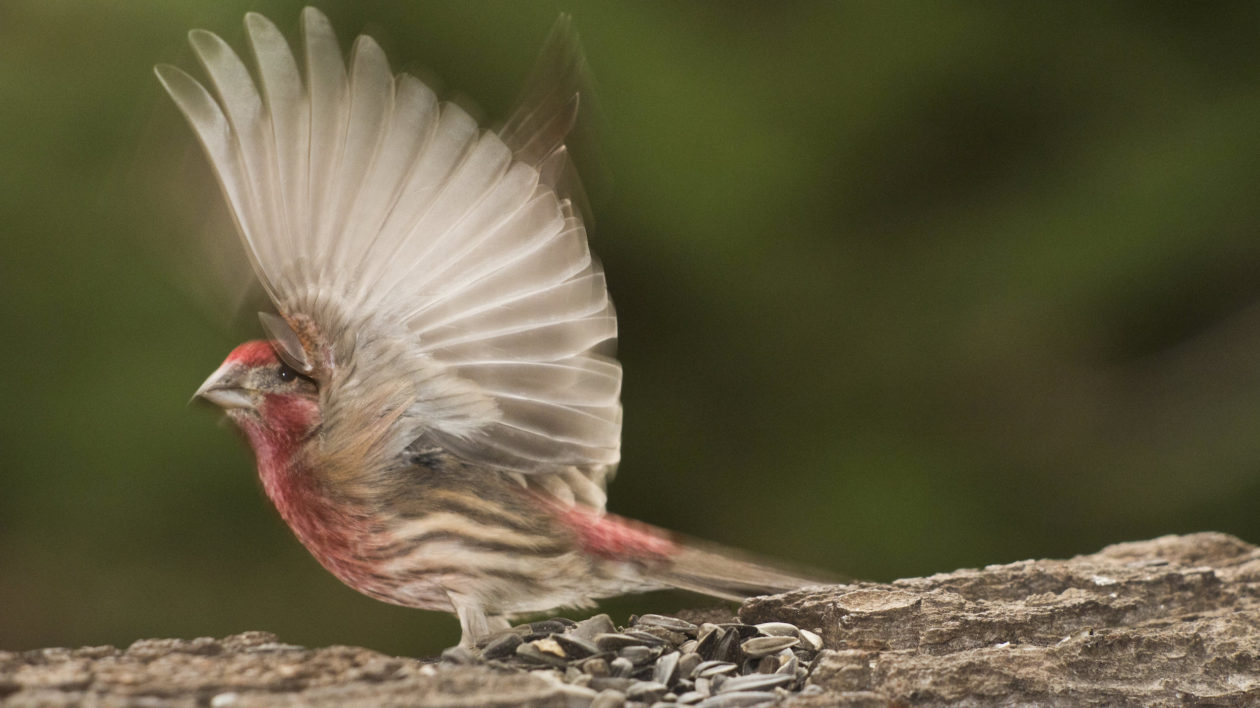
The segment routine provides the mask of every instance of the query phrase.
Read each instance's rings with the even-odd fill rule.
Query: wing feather
[[[310,222],[307,176],[309,167],[310,111],[306,93],[297,64],[284,37],[270,20],[256,13],[248,13],[244,21],[259,71],[261,87],[272,133],[279,190],[278,197],[283,203],[284,226],[276,241],[288,252],[294,252],[299,242],[298,234],[309,232]]]
[[[448,340],[439,339],[440,334],[457,331],[461,329],[486,330],[502,328],[496,322],[506,323],[516,321],[543,323],[602,312],[607,305],[603,295],[606,287],[603,273],[592,272],[557,284],[545,284],[522,283],[516,288],[498,288],[490,290],[491,294],[488,298],[453,298],[443,301],[440,306],[427,312],[424,329],[419,332],[431,346]]]
[[[301,17],[310,119],[308,187],[309,202],[313,217],[309,233],[303,235],[308,243],[302,246],[317,272],[309,274],[317,278],[316,285],[336,278],[336,273],[330,270],[338,266],[331,257],[335,225],[341,221],[335,210],[338,200],[333,191],[344,146],[348,108],[346,71],[336,36],[326,16],[309,6],[303,10]]]
[[[458,367],[459,374],[477,382],[484,391],[498,396],[541,400],[566,405],[608,406],[616,403],[620,394],[621,374],[620,367],[614,362],[592,357],[540,364],[522,364],[518,362],[501,360],[464,364]]]
[[[443,347],[458,343],[520,332],[527,332],[549,324],[562,323],[604,313],[607,303],[601,298],[605,288],[603,274],[593,274],[589,276],[568,281],[538,290],[534,290],[512,299],[494,303],[457,313],[446,321],[427,326],[420,336],[429,348]]]
[[[178,68],[168,65],[160,65],[154,68],[158,78],[186,117],[196,133],[217,174],[223,192],[232,207],[231,211],[255,271],[261,273],[262,269],[254,243],[258,240],[260,218],[257,214],[248,174],[244,166],[234,132],[225,114],[211,94],[193,78]],[[264,277],[263,284],[274,299],[276,295]]]
[[[259,80],[224,41],[206,31],[189,34],[214,94],[179,69],[158,66],[157,74],[200,138],[221,183],[250,259],[283,320],[266,320],[270,329],[289,327],[293,336],[277,336],[320,384],[325,445],[369,452],[363,467],[386,466],[417,441],[438,444],[471,464],[529,473],[579,474],[587,487],[576,496],[602,506],[601,486],[620,455],[620,364],[593,350],[616,338],[616,322],[603,275],[590,254],[582,221],[557,190],[558,176],[568,163],[563,141],[577,114],[576,63],[563,64],[554,87],[533,79],[526,100],[501,134],[485,132],[457,105],[439,102],[434,92],[413,76],[393,74],[378,43],[360,36],[346,63],[328,18],[309,7],[302,14],[303,53],[298,58],[272,22],[251,12],[245,21]],[[572,41],[561,26],[559,43],[544,53],[573,58]]]
[[[350,218],[348,227],[354,231],[345,238],[346,244],[355,244],[367,254],[399,199],[407,176],[431,133],[438,106],[436,96],[426,86],[404,75],[395,82],[393,110],[375,160],[360,192],[355,214]],[[358,259],[360,268],[369,259]],[[362,286],[363,272],[358,274]]]
[[[442,104],[439,118],[418,158],[412,166],[396,203],[385,223],[366,246],[375,257],[363,260],[366,281],[382,278],[388,269],[393,268],[408,236],[430,209],[453,171],[473,145],[478,133],[478,126],[470,116],[455,104]],[[373,291],[383,296],[388,295],[383,289],[377,288]]]
[[[333,263],[342,263],[359,254],[349,253],[358,243],[356,226],[371,217],[368,211],[380,186],[369,179],[388,130],[388,121],[393,106],[395,84],[386,59],[378,44],[366,37],[359,37],[352,49],[347,99],[349,103],[344,147],[330,199],[333,204],[330,226],[333,240],[330,258]]]
[[[492,190],[505,174],[511,162],[511,153],[502,143],[487,133],[479,139],[433,199],[430,207],[399,242],[399,248],[394,259],[382,265],[390,265],[390,271],[378,285],[379,292],[399,300],[425,293],[424,286],[428,284],[424,274],[433,255],[453,246],[460,233],[458,225]]]

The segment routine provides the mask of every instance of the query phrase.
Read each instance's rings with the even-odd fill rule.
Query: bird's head
[[[289,447],[308,436],[320,423],[318,391],[316,383],[291,367],[278,357],[273,342],[256,340],[241,344],[230,353],[222,364],[197,390],[194,397],[203,399],[220,407],[244,431],[258,454]]]

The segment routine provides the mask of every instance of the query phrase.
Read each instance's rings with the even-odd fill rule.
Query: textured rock
[[[1096,554],[1062,561],[1029,561],[882,584],[861,583],[818,588],[747,601],[739,613],[745,623],[786,622],[818,632],[825,644],[804,692],[780,697],[783,706],[984,705],[1260,705],[1260,550],[1229,536],[1207,533],[1111,546]],[[589,706],[598,693],[593,688],[567,685],[543,672],[508,672],[489,668],[392,657],[356,647],[332,647],[314,650],[280,643],[272,634],[253,632],[222,639],[142,640],[123,651],[110,646],[0,653],[0,704],[7,706],[193,706],[217,708],[263,706]],[[619,693],[606,691],[602,703],[617,705]],[[689,622],[705,621],[706,614],[688,613]]]
[[[1027,561],[877,585],[857,583],[746,601],[740,616],[746,622],[781,620],[818,630],[827,646],[810,680],[822,693],[788,699],[784,706],[861,705],[950,705],[1019,704],[1077,706],[1100,705],[1260,705],[1260,550],[1224,534],[1205,533],[1111,546],[1096,554],[1062,561]]]
[[[17,653],[0,652],[0,704],[7,706],[177,706],[223,708],[250,708],[258,706],[523,706],[540,707],[588,705],[595,692],[549,682],[530,674],[504,674],[482,667],[444,666],[413,659],[394,658],[360,648],[336,646],[315,650],[279,643],[273,634],[250,632],[220,640],[205,638],[190,640],[140,640],[124,651],[109,646],[74,649],[48,649]]]

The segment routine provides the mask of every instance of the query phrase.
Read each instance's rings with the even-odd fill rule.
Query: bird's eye
[[[283,382],[290,382],[298,378],[297,372],[293,369],[285,364],[281,364],[277,374],[279,379]]]

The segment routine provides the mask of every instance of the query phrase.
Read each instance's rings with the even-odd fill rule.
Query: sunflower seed
[[[632,630],[627,630],[627,632],[633,635],[638,636],[644,635],[653,637],[659,640],[663,643],[673,646],[677,646],[687,640],[687,635],[660,627],[650,626],[639,626]]]
[[[733,662],[739,659],[739,646],[738,642],[740,637],[739,632],[733,629],[729,629],[724,632],[723,636],[719,639],[714,648],[710,658],[716,660]]]
[[[664,638],[658,637],[654,632],[639,630],[626,630],[621,636],[637,639],[638,643],[651,646],[662,646],[671,642]]]
[[[605,677],[610,675],[611,671],[607,660],[601,657],[593,657],[585,661],[580,664],[582,671],[594,677]]]
[[[799,633],[802,646],[811,651],[820,651],[823,647],[823,642],[820,636],[812,631],[801,629]]]
[[[681,656],[679,652],[675,651],[663,655],[656,660],[653,680],[668,686],[672,686],[677,678],[678,674],[679,661]]]
[[[745,654],[751,657],[760,657],[776,653],[782,649],[797,646],[801,641],[795,637],[785,637],[764,636],[748,639],[739,646]]]
[[[628,646],[620,650],[620,657],[627,659],[633,664],[637,666],[642,665],[650,661],[655,657],[652,648],[643,646]]]
[[[758,633],[756,626],[737,622],[719,624],[719,626],[728,630],[737,632],[741,638],[749,638],[757,635]]]
[[[641,646],[645,643],[638,638],[619,633],[602,633],[595,636],[594,641],[599,650],[615,652],[623,648],[631,646]]]
[[[738,668],[735,664],[729,662],[719,661],[706,661],[697,666],[694,673],[697,677],[704,678],[711,678],[715,676],[732,673]]]
[[[689,678],[693,676],[696,669],[703,660],[699,654],[692,652],[682,654],[678,666],[678,675],[685,678]]]
[[[588,618],[577,623],[570,633],[578,636],[589,641],[593,641],[598,634],[616,633],[616,628],[608,614],[600,614]]]
[[[631,701],[639,701],[645,703],[651,703],[656,701],[663,697],[668,690],[668,687],[660,683],[649,681],[642,681],[634,684],[626,690],[626,698]]]
[[[531,642],[518,645],[515,650],[515,655],[535,664],[544,664],[561,667],[566,664],[566,660],[563,658],[542,650],[536,644]]]
[[[630,660],[624,657],[619,657],[610,661],[610,668],[613,677],[621,678],[628,677],[633,670],[634,666]]]
[[[795,676],[790,676],[775,674],[753,674],[745,676],[728,677],[723,683],[718,693],[728,693],[746,691],[770,691],[777,687],[789,684],[795,680]]]
[[[569,655],[557,640],[552,635],[529,643],[535,647],[542,653],[562,659],[568,659]]]
[[[713,625],[705,625],[701,629],[696,650],[701,656],[707,659],[715,659],[716,649],[718,645],[727,635],[727,631]]]
[[[719,629],[717,625],[710,623],[702,623],[698,629],[696,637],[698,641],[703,641],[706,636]]]
[[[705,697],[712,695],[712,683],[710,679],[706,678],[697,678],[695,681],[695,690]]]
[[[583,658],[591,656],[600,652],[598,646],[593,642],[570,632],[563,634],[555,634],[551,635],[550,639],[557,643],[565,652],[569,657],[576,658]]]
[[[482,651],[483,656],[487,659],[499,659],[514,655],[517,646],[521,645],[524,641],[520,635],[510,631],[501,633],[486,644]]]
[[[788,636],[797,637],[799,632],[798,628],[792,624],[781,622],[768,622],[754,625],[759,633],[766,636]]]
[[[528,641],[541,638],[554,633],[563,633],[571,626],[577,624],[570,620],[558,618],[539,621],[515,626],[509,630],[522,635]]]
[[[489,636],[494,638],[497,634],[508,633],[514,633],[522,637],[532,634],[529,624],[513,626]],[[487,641],[490,638],[483,638],[483,641]]]
[[[691,636],[695,636],[699,626],[680,619],[656,614],[646,614],[638,618],[634,626],[648,626],[657,627],[674,632]]]
[[[698,708],[744,708],[751,706],[759,705],[774,701],[778,698],[772,693],[760,692],[735,692],[711,696],[694,705]]]

